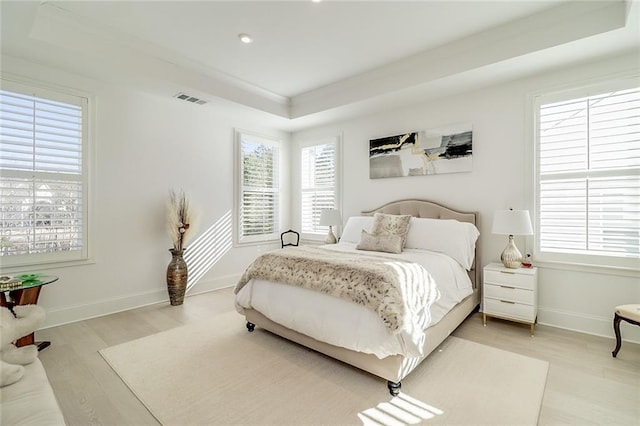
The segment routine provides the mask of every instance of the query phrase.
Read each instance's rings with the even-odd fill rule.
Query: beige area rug
[[[386,381],[258,329],[253,334],[246,331],[243,317],[232,311],[195,324],[180,327],[102,350],[102,356],[162,425],[264,424],[291,425],[316,424],[369,424],[373,425],[426,424],[513,425],[536,424],[546,382],[549,363],[453,337],[450,337],[403,381],[401,394],[394,398],[387,392]]]

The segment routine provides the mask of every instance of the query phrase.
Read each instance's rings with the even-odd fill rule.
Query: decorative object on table
[[[416,176],[472,171],[472,125],[468,123],[463,123],[440,128],[374,139],[369,141],[369,155],[370,179],[393,177]]]
[[[332,227],[335,226],[340,225],[342,222],[341,216],[339,211],[334,209],[326,209],[322,210],[319,223],[320,226],[329,226],[329,230],[325,242],[327,244],[333,244],[337,243],[337,239],[333,231]]]
[[[33,273],[29,274],[21,274],[14,277],[22,281],[32,281],[36,280],[42,276],[42,274],[40,273]]]
[[[33,274],[21,274],[14,277],[4,276],[0,277],[0,291],[6,291],[24,287],[24,286],[35,285],[41,284],[40,278],[44,275],[40,273],[35,273]]]
[[[173,256],[167,268],[166,281],[171,305],[180,305],[183,303],[186,290],[188,274],[188,268],[183,256],[187,236],[190,234],[191,226],[191,221],[189,203],[188,199],[183,191],[176,192],[172,190],[170,194],[167,212],[168,212],[167,223],[169,234],[173,243],[173,248],[169,250]]]
[[[29,274],[21,274],[14,277],[18,279],[22,282],[22,286],[36,285],[41,284],[41,279],[44,275],[41,273],[33,273]]]
[[[501,255],[501,260],[504,266],[513,269],[521,268],[522,255],[514,243],[514,235],[532,235],[533,233],[529,212],[526,210],[514,210],[500,210],[495,212],[492,229],[492,234],[508,235],[508,243]]]
[[[33,332],[40,327],[45,317],[45,312],[43,308],[35,305],[25,305],[23,306],[15,306],[11,309],[2,305],[0,309],[0,387],[8,386],[20,380],[24,374],[25,370],[23,366],[32,363],[38,357],[38,347],[32,344],[27,346],[17,347],[13,342],[26,335]]]
[[[5,291],[14,289],[22,287],[22,282],[19,278],[7,276],[3,276],[1,277],[0,278],[0,291]]]

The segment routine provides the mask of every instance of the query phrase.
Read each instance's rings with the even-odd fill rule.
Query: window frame
[[[529,152],[533,161],[529,161],[530,166],[529,174],[533,177],[529,196],[534,230],[534,235],[527,238],[527,245],[533,251],[534,261],[539,265],[562,269],[601,272],[637,276],[640,271],[640,260],[636,257],[625,257],[601,254],[577,253],[542,251],[540,245],[540,184],[542,180],[540,173],[540,147],[539,114],[541,105],[599,95],[611,91],[630,89],[640,86],[639,75],[620,75],[605,79],[586,83],[579,86],[564,87],[546,91],[541,91],[528,95],[527,108],[531,131]],[[586,170],[583,175],[599,175],[602,173]],[[635,170],[628,173],[637,176],[640,170]],[[611,175],[615,176],[616,172]]]
[[[17,76],[2,74],[0,78],[0,83],[3,90],[65,103],[79,104],[82,110],[82,153],[81,160],[82,164],[81,177],[77,180],[82,186],[82,249],[71,251],[56,251],[15,255],[1,257],[3,272],[7,273],[22,272],[36,266],[44,268],[56,268],[88,264],[93,263],[92,255],[93,215],[92,201],[93,197],[93,169],[94,169],[92,124],[95,120],[94,97],[86,92],[45,82],[28,79]],[[5,170],[2,175],[14,176],[22,173]],[[52,175],[51,171],[45,174]]]
[[[297,207],[298,219],[298,224],[300,231],[301,239],[309,241],[324,241],[327,235],[329,228],[328,226],[318,226],[318,232],[314,233],[304,232],[302,228],[303,218],[303,195],[304,189],[302,186],[302,175],[303,171],[302,154],[304,149],[324,145],[333,144],[335,148],[335,159],[334,196],[334,208],[341,212],[342,210],[342,168],[341,164],[342,152],[342,145],[340,136],[331,136],[333,137],[320,138],[306,141],[300,143],[297,151],[298,167],[297,167],[300,178],[298,184],[298,203]],[[334,232],[338,237],[344,223],[338,226],[334,226]]]
[[[239,129],[235,129],[234,147],[235,157],[234,162],[235,166],[234,177],[234,195],[235,199],[234,206],[235,210],[234,215],[234,245],[239,246],[255,245],[279,241],[280,235],[280,228],[282,223],[283,201],[285,198],[282,193],[283,186],[284,152],[285,147],[282,139],[264,135],[254,132]],[[274,173],[277,179],[277,185],[273,191],[278,197],[274,207],[278,210],[275,213],[274,233],[246,236],[242,234],[242,222],[241,218],[243,197],[242,197],[244,185],[243,180],[243,166],[242,143],[247,137],[262,144],[277,147],[278,149],[278,164],[277,169]]]

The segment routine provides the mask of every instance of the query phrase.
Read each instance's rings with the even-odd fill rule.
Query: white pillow
[[[422,218],[412,217],[408,234],[406,240],[405,248],[421,249],[434,251],[446,254],[455,260],[467,270],[470,270],[473,264],[475,249],[475,244],[480,234],[476,227],[470,223],[453,220],[449,220]]]
[[[373,216],[353,216],[348,218],[346,225],[344,227],[340,241],[342,242],[359,243],[361,238],[361,231],[363,230],[370,231],[374,219]]]

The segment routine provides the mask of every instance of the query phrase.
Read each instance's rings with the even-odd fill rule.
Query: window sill
[[[598,265],[566,262],[542,261],[534,261],[534,265],[545,269],[549,269],[597,274],[613,276],[620,276],[636,278],[640,278],[640,269],[627,267]]]
[[[306,239],[301,239],[300,242],[301,245],[318,245],[316,246],[324,245],[324,239],[310,239],[304,238]]]
[[[272,240],[254,241],[234,242],[233,247],[235,248],[252,247],[261,246],[265,246],[280,245],[280,240],[278,239],[274,239]]]
[[[47,270],[63,268],[85,266],[97,263],[94,259],[86,259],[84,260],[79,260],[55,262],[43,262],[32,264],[27,264],[3,267],[2,270],[2,274],[8,274],[25,273],[25,271],[35,271],[39,272],[42,270]]]

